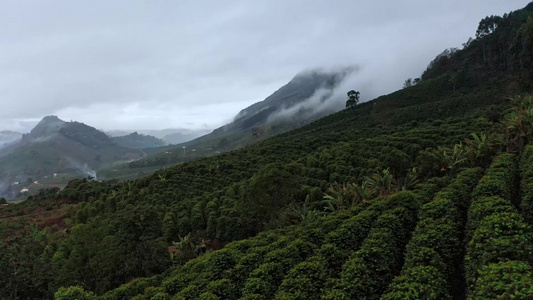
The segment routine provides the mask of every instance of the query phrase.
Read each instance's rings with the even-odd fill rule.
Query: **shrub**
[[[349,297],[348,297],[345,292],[341,289],[332,289],[325,291],[325,292],[320,299],[325,300],[345,300],[354,299]]]
[[[179,299],[182,300],[193,300],[198,298],[200,293],[200,289],[195,285],[190,285],[188,286],[182,290],[171,299],[175,300]]]
[[[264,256],[260,254],[256,253],[251,253],[242,257],[238,264],[232,269],[228,271],[227,275],[237,286],[241,286],[249,276],[250,272],[257,268],[264,260]]]
[[[488,265],[482,268],[479,273],[479,277],[476,282],[472,292],[467,299],[477,300],[488,299],[527,299],[533,295],[533,268],[527,263],[520,261],[508,261]]]
[[[383,300],[394,300],[392,299],[403,300],[405,299],[410,300],[424,299],[431,300],[440,300],[451,299],[448,292],[448,286],[445,278],[439,270],[432,266],[417,266],[417,267],[407,269],[402,274],[402,275],[395,278],[390,286],[390,291],[381,298]]]
[[[489,216],[494,214],[507,212],[510,213],[516,212],[516,209],[511,205],[509,201],[502,198],[498,196],[492,196],[490,197],[482,197],[478,199],[473,203],[468,212],[467,236],[471,237],[472,234],[475,229],[478,228],[483,219]]]
[[[198,299],[201,300],[216,300],[221,299],[215,295],[214,294],[209,292],[205,292],[200,295]]]
[[[351,298],[377,299],[383,292],[396,273],[400,271],[397,258],[397,247],[394,234],[389,228],[383,229],[380,228],[372,233],[365,242],[362,248],[354,254],[354,258],[351,259],[344,264],[341,280],[341,285],[345,290],[346,294]]]
[[[261,278],[256,278],[252,277],[247,280],[244,287],[242,291],[242,294],[244,297],[254,295],[264,295],[264,296],[273,294],[275,291],[275,286],[265,280]]]
[[[488,170],[486,175],[479,182],[475,190],[475,198],[486,196],[499,196],[509,201],[513,198],[515,183],[516,167],[515,154],[505,153],[496,157]]]
[[[180,274],[170,277],[163,281],[162,285],[164,289],[164,291],[170,294],[175,294],[189,285],[193,278],[192,274],[180,273]]]
[[[459,233],[456,226],[449,225],[448,222],[436,223],[434,219],[425,219],[420,221],[411,240],[407,246],[406,251],[406,258],[405,265],[408,267],[412,267],[416,266],[418,262],[427,260],[428,250],[422,251],[425,248],[433,249],[441,258],[448,271],[455,257],[457,256],[461,246],[458,237]],[[430,256],[432,261],[439,261],[434,257]]]
[[[451,200],[446,198],[442,198],[437,196],[436,199],[422,206],[420,213],[420,217],[419,215],[420,220],[430,219],[438,220],[443,218],[447,218],[448,220],[452,220],[456,219],[458,213]]]
[[[469,285],[472,286],[478,277],[478,273],[483,266],[494,263],[511,260],[527,260],[533,258],[533,233],[531,229],[523,220],[519,214],[515,213],[497,213],[484,219],[474,233],[472,239],[469,243],[465,260],[465,268]]]
[[[521,181],[521,189],[522,193],[521,206],[520,206],[523,214],[526,220],[529,224],[533,224],[533,145],[526,146],[526,148],[521,159],[520,167]]]
[[[319,255],[325,259],[325,271],[328,273],[329,277],[335,276],[341,272],[342,266],[349,256],[350,252],[340,248],[333,244],[324,244],[318,252]]]
[[[364,239],[368,234],[372,225],[379,215],[380,211],[369,210],[361,213],[343,222],[339,229],[329,234],[327,238],[328,241],[341,249],[350,250],[355,250],[359,248]]]
[[[233,268],[236,264],[241,254],[237,251],[233,249],[224,249],[217,251],[213,252],[210,258],[208,263],[209,265],[208,269],[212,275],[212,278],[221,278],[223,273],[227,270]]]
[[[314,256],[303,262],[293,267],[283,281],[279,287],[275,298],[284,299],[317,299],[325,279],[325,273],[324,271],[325,263],[324,259],[318,256]]]
[[[207,289],[207,291],[217,296],[218,298],[223,299],[236,299],[237,297],[237,289],[229,279],[222,279],[220,280],[212,281],[208,284]]]
[[[55,292],[54,296],[56,300],[89,300],[96,299],[96,295],[92,292],[86,291],[80,286],[72,286],[67,288],[63,287],[59,288],[57,292]]]
[[[161,292],[159,292],[155,294],[151,299],[152,300],[169,300],[170,298],[170,297],[167,293]]]

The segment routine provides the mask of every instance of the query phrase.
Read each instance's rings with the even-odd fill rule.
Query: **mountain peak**
[[[45,116],[40,122],[40,123],[45,122],[65,122],[63,121],[56,116],[54,115],[48,115],[50,116]]]
[[[65,122],[54,115],[46,116],[31,130],[29,136],[33,139],[47,136],[54,133],[57,133],[59,130],[66,122]]]

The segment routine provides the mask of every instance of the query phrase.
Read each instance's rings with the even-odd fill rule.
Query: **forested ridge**
[[[54,298],[59,299],[470,299],[527,299],[533,292],[533,100],[531,94],[533,50],[533,2],[525,8],[500,17],[488,17],[481,22],[475,39],[466,43],[463,50],[446,50],[431,63],[417,84],[326,117],[307,125],[239,150],[162,169],[144,178],[126,182],[74,180],[63,190],[49,189],[19,204],[4,206],[0,209],[0,297],[8,299]]]

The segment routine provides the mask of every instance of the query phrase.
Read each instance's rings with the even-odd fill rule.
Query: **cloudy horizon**
[[[488,15],[500,15],[525,7],[531,0],[490,0],[432,2],[420,0],[402,1],[275,1],[83,1],[2,1],[0,43],[0,96],[2,107],[0,111],[0,129],[26,132],[45,115],[55,115],[66,121],[75,120],[103,130],[163,129],[170,128],[212,129],[231,121],[240,110],[267,97],[302,71],[318,68],[340,68],[354,65],[360,68],[347,85],[361,91],[361,99],[365,101],[401,88],[405,79],[419,77],[431,60],[446,48],[459,47],[474,35],[480,19]]]

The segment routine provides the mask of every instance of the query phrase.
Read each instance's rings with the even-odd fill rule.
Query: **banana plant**
[[[367,186],[372,196],[380,196],[392,194],[395,190],[395,181],[392,175],[388,169],[384,169],[380,173],[376,173],[370,176],[366,176],[362,185]]]

